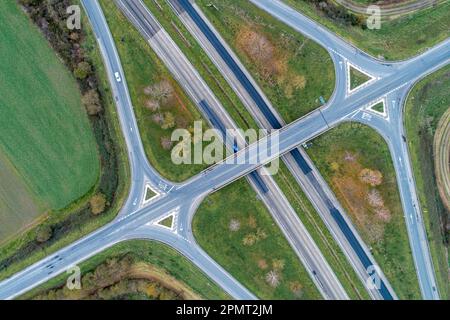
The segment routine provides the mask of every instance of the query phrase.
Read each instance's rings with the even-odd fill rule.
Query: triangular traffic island
[[[374,105],[370,108],[371,110],[378,113],[383,114],[385,113],[385,107],[383,102],[381,101]]]
[[[172,215],[168,216],[157,222],[158,225],[172,229],[173,227],[174,217],[173,213]]]
[[[364,71],[358,67],[348,62],[347,63],[347,90],[349,94],[350,94],[356,91],[367,84],[375,80],[377,78]]]
[[[176,233],[177,222],[178,212],[179,211],[175,210],[170,213],[166,215],[151,222],[152,225],[164,228]]]
[[[371,111],[371,112],[383,117],[383,118],[388,119],[388,111],[386,106],[386,102],[384,98],[382,99],[377,101],[369,105],[366,109],[366,110]]]
[[[158,193],[153,190],[149,185],[146,185],[145,190],[144,203],[146,203],[148,202],[155,197],[158,196]]]

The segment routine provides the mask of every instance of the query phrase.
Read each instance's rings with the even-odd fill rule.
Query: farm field
[[[394,169],[387,144],[377,132],[366,126],[354,123],[344,123],[312,141],[313,145],[307,150],[309,155],[341,203],[359,234],[367,245],[400,299],[420,299],[420,292],[412,256]]]
[[[438,124],[440,120],[450,107],[450,94],[448,89],[450,85],[450,67],[448,66],[423,79],[415,85],[408,98],[405,109],[405,123],[407,139],[414,173],[414,177],[427,232],[428,240],[437,278],[441,299],[449,299],[449,292],[448,269],[449,265],[448,254],[448,233],[445,229],[448,224],[448,218],[450,213],[446,210],[438,190],[435,172],[433,142]]]
[[[0,241],[29,224],[40,214],[63,208],[84,195],[95,185],[99,176],[100,164],[95,142],[76,82],[55,54],[39,31],[21,10],[15,1],[1,1],[0,6],[0,40],[3,45],[0,48],[0,148],[2,168],[2,174],[8,174],[9,178],[1,181],[0,196],[3,208],[0,214],[5,224],[0,232]],[[13,190],[23,192],[22,202],[18,203],[11,198]]]

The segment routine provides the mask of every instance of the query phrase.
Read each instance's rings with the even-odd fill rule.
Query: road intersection
[[[120,121],[129,153],[132,181],[129,197],[117,218],[113,222],[42,260],[0,283],[0,298],[11,299],[108,247],[121,241],[139,238],[150,239],[163,242],[173,247],[188,258],[236,299],[255,299],[254,295],[208,256],[195,242],[190,225],[194,211],[204,197],[237,179],[250,173],[279,156],[270,153],[271,145],[261,151],[257,146],[266,144],[253,144],[232,155],[233,160],[259,156],[258,164],[240,162],[234,165],[221,162],[183,183],[175,184],[160,177],[149,165],[144,153],[120,61],[107,25],[97,1],[82,0],[98,40],[109,75],[118,107]],[[387,140],[392,153],[403,204],[412,249],[423,297],[427,299],[439,298],[415,189],[406,146],[403,142],[402,105],[405,96],[412,84],[425,75],[450,62],[450,43],[449,39],[415,58],[399,63],[388,63],[377,61],[347,44],[318,25],[277,1],[254,1],[254,2],[296,29],[301,31],[329,49],[336,64],[336,70],[351,57],[351,61],[371,74],[377,75],[377,81],[349,95],[341,90],[335,92],[331,101],[324,107],[314,111],[279,130],[278,150],[284,154],[344,121],[361,121],[375,127]],[[370,117],[363,117],[371,112],[364,109],[367,105],[386,96],[389,121],[374,114]],[[177,211],[177,228],[173,231],[149,223],[175,210]],[[142,206],[147,183],[160,192],[160,197]],[[118,83],[113,75],[120,71],[123,81]],[[337,72],[337,83],[346,83],[348,79],[339,77]],[[414,219],[409,216],[415,212]]]

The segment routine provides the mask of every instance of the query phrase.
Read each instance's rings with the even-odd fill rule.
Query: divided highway
[[[160,241],[173,247],[188,258],[236,299],[256,299],[254,295],[208,256],[205,252],[194,243],[190,225],[192,211],[205,196],[238,179],[258,169],[263,165],[294,149],[299,145],[323,133],[343,121],[363,119],[368,104],[381,98],[397,96],[404,97],[407,88],[420,78],[450,62],[450,38],[416,58],[397,64],[371,63],[371,58],[352,49],[339,38],[333,44],[333,60],[346,62],[345,57],[353,56],[352,61],[377,75],[379,80],[349,95],[345,92],[336,92],[334,98],[338,105],[316,110],[278,130],[278,143],[267,144],[268,136],[236,152],[228,160],[216,164],[182,184],[172,184],[170,188],[162,188],[160,197],[145,205],[141,201],[145,192],[145,180],[159,186],[160,178],[152,170],[145,159],[125,82],[117,83],[112,72],[123,72],[104,17],[96,0],[82,0],[99,42],[118,106],[122,129],[125,136],[129,153],[133,182],[128,199],[117,219],[89,235],[41,260],[0,283],[0,299],[11,299],[56,275],[64,272],[73,265],[85,260],[100,251],[118,242],[130,239],[142,238]],[[386,136],[395,133],[389,145],[394,155],[400,155],[394,161],[412,248],[423,296],[427,299],[438,299],[432,266],[415,190],[406,146],[397,140],[403,132],[401,124],[395,123],[402,117],[399,103],[388,107],[398,113],[383,127],[392,126],[391,131],[383,131],[382,120],[372,121],[373,125],[377,122]],[[306,18],[276,0],[252,0],[293,27],[315,33],[320,42],[334,36],[313,23],[302,24]],[[171,212],[177,212],[177,219],[186,223],[178,223],[175,231],[156,226],[154,222]],[[156,25],[150,25],[150,33],[157,33]],[[276,148],[280,154],[272,153]]]

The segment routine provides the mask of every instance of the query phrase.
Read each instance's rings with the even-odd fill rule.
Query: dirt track
[[[435,171],[439,192],[443,202],[449,212],[450,210],[450,107],[444,114],[440,120],[435,134],[433,148],[435,155]]]

